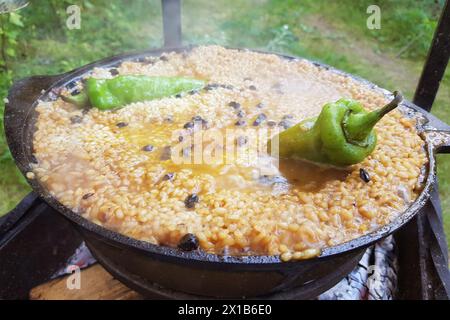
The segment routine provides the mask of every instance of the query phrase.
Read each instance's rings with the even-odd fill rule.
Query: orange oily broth
[[[279,70],[229,68],[229,81],[220,70],[211,69],[193,54],[192,59],[171,55],[169,61],[142,66],[136,63],[125,63],[119,68],[120,74],[189,75],[195,73],[211,82],[234,84],[235,90],[218,89],[176,99],[170,98],[155,102],[131,105],[117,111],[105,112],[90,110],[85,116],[82,124],[72,125],[68,119],[80,110],[60,101],[38,106],[40,114],[34,144],[39,164],[33,168],[38,177],[60,201],[92,221],[130,236],[157,244],[175,246],[183,235],[190,231],[198,236],[202,250],[213,253],[242,254],[282,254],[283,260],[308,257],[308,250],[347,241],[387,223],[405,209],[408,204],[397,193],[396,189],[402,185],[412,201],[420,191],[418,180],[420,169],[426,162],[422,141],[415,132],[414,121],[406,119],[398,112],[391,113],[377,125],[379,143],[374,153],[361,163],[345,170],[326,169],[298,161],[281,161],[278,169],[269,171],[283,179],[281,183],[269,183],[256,174],[267,169],[267,155],[261,155],[265,163],[245,166],[234,163],[190,164],[177,164],[170,160],[159,160],[164,146],[177,146],[178,133],[193,116],[200,115],[209,122],[210,128],[202,131],[234,129],[238,119],[228,102],[237,100],[244,111],[248,128],[261,111],[278,123],[285,114],[293,114],[293,123],[318,114],[323,103],[345,96],[361,100],[369,110],[386,102],[380,95],[335,75],[319,72],[309,64],[299,63],[298,70],[289,65],[289,69],[279,60],[259,55],[244,56],[263,64],[276,65]],[[246,61],[236,53],[215,47],[199,50],[207,56],[212,54],[223,65]],[[201,200],[192,210],[184,207],[184,198],[196,192]],[[366,184],[359,177],[359,168],[366,168],[372,180]],[[251,74],[252,80],[243,79],[242,69]],[[155,146],[151,153],[141,149],[148,144]],[[175,173],[173,180],[163,180],[166,173]],[[259,90],[248,90],[249,83],[254,83]],[[116,124],[123,121],[129,125],[118,129]],[[260,101],[266,105],[262,109],[254,108]],[[168,115],[173,121],[165,121]],[[83,200],[88,193],[94,194]]]
[[[256,170],[263,174],[265,162],[258,163],[257,159],[262,157],[266,158],[270,157],[265,152],[248,154],[248,148],[254,147],[256,142],[249,142],[242,146],[237,146],[236,138],[246,136],[243,129],[240,134],[233,135],[229,140],[234,142],[232,146],[227,146],[226,132],[236,130],[233,124],[219,130],[221,137],[220,142],[210,139],[201,126],[197,127],[196,132],[199,136],[201,142],[195,146],[195,132],[188,130],[182,130],[184,124],[192,119],[181,117],[171,118],[168,122],[166,119],[163,123],[149,122],[137,126],[129,125],[123,128],[119,128],[115,125],[111,125],[111,130],[125,139],[131,150],[148,156],[148,160],[142,166],[147,170],[156,164],[164,166],[164,172],[175,173],[185,169],[191,170],[195,176],[205,174],[215,177],[215,183],[226,189],[237,189],[251,193],[261,190],[268,191],[272,189],[268,183],[255,181]],[[350,172],[346,169],[341,169],[319,166],[307,162],[287,159],[280,159],[277,174],[286,179],[286,187],[304,191],[318,192],[327,182],[334,180],[343,181]],[[208,146],[216,146],[222,150],[222,157],[214,158],[212,163],[204,163],[203,152]],[[184,163],[178,163],[168,159],[162,160],[161,156],[167,146],[171,147],[173,153],[178,152]],[[243,175],[248,181],[226,179],[226,175],[234,174]],[[232,162],[239,157],[244,161],[251,157],[255,157],[254,161],[242,164]],[[142,150],[148,144],[155,148],[150,152]],[[189,153],[184,156],[182,152],[183,149],[189,149]],[[143,184],[144,190],[139,189],[135,191],[144,191],[148,185]],[[183,137],[183,141],[178,141],[179,136]],[[264,140],[263,151],[267,144]],[[253,123],[254,118],[248,122]],[[206,149],[205,156],[209,154]]]

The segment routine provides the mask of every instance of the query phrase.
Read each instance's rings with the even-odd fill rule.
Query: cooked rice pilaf
[[[338,244],[360,236],[388,223],[405,210],[421,191],[420,174],[427,160],[423,141],[416,132],[415,120],[409,119],[399,111],[391,112],[377,124],[378,144],[372,155],[345,171],[321,168],[306,163],[282,161],[272,174],[262,174],[258,165],[243,165],[239,162],[220,164],[177,164],[166,154],[189,135],[189,131],[183,128],[195,115],[207,124],[202,130],[241,128],[285,128],[302,120],[319,114],[323,104],[343,98],[352,98],[360,101],[368,110],[383,106],[387,101],[383,94],[351,79],[303,60],[286,60],[275,55],[226,49],[218,46],[197,47],[188,53],[169,53],[160,58],[151,57],[141,62],[124,62],[115,70],[95,68],[89,77],[110,78],[117,75],[136,75],[181,76],[206,80],[209,85],[205,89],[180,96],[130,104],[115,111],[84,110],[60,100],[39,103],[37,127],[34,137],[34,153],[38,162],[32,165],[34,174],[60,202],[93,222],[131,237],[157,244],[176,247],[185,234],[193,234],[198,240],[200,249],[210,253],[234,255],[281,255],[281,260],[304,259],[319,254],[321,248]],[[185,157],[191,157],[192,145],[187,145]],[[246,145],[246,139],[237,137],[237,145]],[[263,113],[265,118],[256,125],[255,120]],[[368,174],[360,177],[360,168]]]

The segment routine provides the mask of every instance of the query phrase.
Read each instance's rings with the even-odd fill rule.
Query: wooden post
[[[450,0],[447,0],[445,4],[438,24],[434,36],[423,71],[416,90],[413,102],[417,105],[428,111],[430,111],[438,91],[440,83],[445,72],[450,56]]]
[[[162,4],[162,17],[163,21],[164,43],[164,47],[169,48],[173,48],[182,46],[182,40],[181,17],[181,0],[161,0]]]
[[[431,198],[416,217],[396,235],[399,247],[399,256],[400,264],[408,268],[402,272],[399,280],[400,298],[405,299],[450,299],[450,275],[448,267],[448,250],[443,229],[442,214],[437,184],[432,193]],[[450,57],[450,1],[447,0],[445,4],[431,44],[429,52],[414,97],[414,103],[427,111],[431,110]]]

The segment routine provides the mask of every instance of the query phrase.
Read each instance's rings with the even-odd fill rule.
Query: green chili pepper
[[[359,102],[349,99],[341,99],[334,103],[329,103],[324,106],[318,117],[305,120],[294,126],[280,133],[268,142],[269,152],[274,144],[273,139],[278,138],[280,158],[288,158],[301,159],[321,164],[342,167],[358,163],[362,161],[374,151],[377,139],[374,125],[386,114],[398,106],[402,99],[401,93],[394,92],[394,99],[384,107],[371,112],[366,111]]]
[[[200,80],[177,77],[158,77],[139,75],[134,75],[126,76],[125,75],[115,77],[111,79],[102,79],[88,78],[85,84],[85,88],[80,94],[73,96],[63,96],[64,100],[83,107],[89,103],[94,107],[103,110],[108,110],[122,107],[127,104],[135,102],[152,100],[170,96],[193,90],[199,89],[204,86],[204,82]]]

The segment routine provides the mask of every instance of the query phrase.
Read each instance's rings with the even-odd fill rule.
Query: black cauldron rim
[[[174,51],[179,52],[192,50],[192,46],[188,47],[153,50],[124,54],[106,58],[60,75],[48,76],[36,76],[24,79],[15,83],[9,92],[8,101],[14,101],[15,97],[20,96],[24,86],[32,90],[38,95],[33,100],[26,114],[21,114],[18,120],[16,106],[12,103],[6,103],[5,114],[5,130],[8,144],[15,161],[21,172],[26,176],[26,172],[31,171],[30,164],[32,160],[32,146],[29,141],[34,131],[34,109],[37,104],[38,100],[48,100],[52,89],[62,87],[88,73],[95,67],[113,67],[127,60],[136,60],[143,57],[161,55],[162,53]],[[200,250],[185,252],[175,248],[157,245],[135,239],[105,228],[90,221],[66,207],[49,194],[47,190],[35,179],[26,179],[32,187],[47,203],[81,228],[103,237],[105,241],[117,242],[133,249],[142,251],[150,255],[158,255],[160,259],[176,260],[181,259],[191,263],[201,263],[251,265],[272,265],[281,263],[285,266],[302,263],[302,260],[286,262],[282,262],[279,256],[267,256],[263,255],[247,256],[224,256],[204,252]],[[398,230],[414,217],[425,204],[435,183],[436,175],[436,164],[434,154],[441,147],[425,137],[426,145],[429,160],[424,188],[418,198],[399,216],[390,223],[376,230],[355,239],[333,246],[324,248],[319,256],[309,259],[331,259],[336,255],[366,247]],[[426,120],[418,128],[419,132],[433,131],[437,133],[450,131],[450,127],[422,109],[408,101],[404,101],[401,105],[413,114],[418,115]],[[339,70],[325,64],[297,57],[258,50],[251,50],[267,54],[274,54],[289,60],[307,60],[316,66],[348,77],[388,96],[393,94],[385,90],[366,80]],[[21,126],[16,121],[25,121],[19,138],[16,130]],[[249,49],[234,48],[238,50],[250,50]]]

